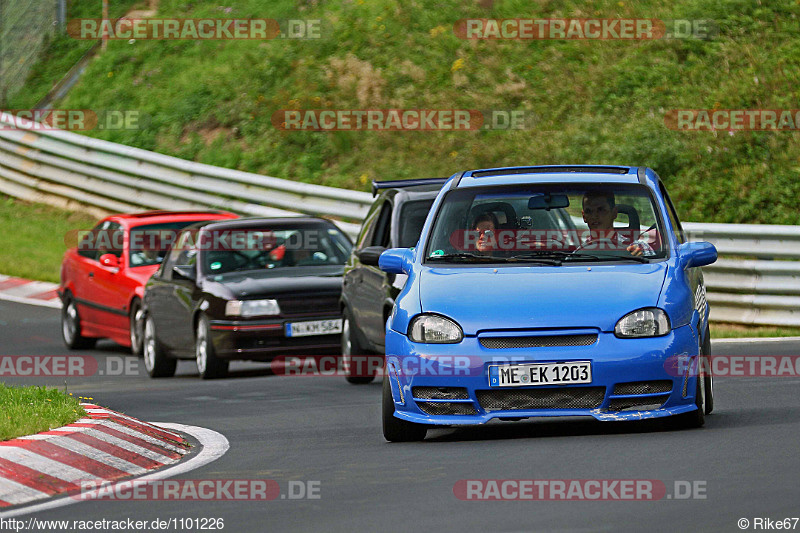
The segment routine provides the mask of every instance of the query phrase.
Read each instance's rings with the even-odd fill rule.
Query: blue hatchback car
[[[703,373],[703,358],[710,354],[708,309],[701,267],[715,262],[718,251],[708,242],[688,242],[664,185],[652,168],[617,166],[539,166],[476,170],[457,173],[444,184],[428,215],[417,247],[385,250],[377,261],[382,271],[409,276],[386,325],[386,369],[383,385],[383,434],[388,441],[423,440],[430,426],[481,424],[493,419],[516,420],[533,417],[590,416],[602,421],[620,421],[680,415],[687,426],[700,427],[713,408],[712,376]]]

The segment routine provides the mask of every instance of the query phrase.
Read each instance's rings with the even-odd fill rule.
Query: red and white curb
[[[74,423],[53,430],[0,443],[0,509],[47,499],[57,495],[76,492],[81,489],[81,481],[114,481],[140,475],[178,462],[189,450],[189,443],[177,433],[92,404],[82,404],[88,415]]]
[[[62,305],[57,293],[58,284],[53,283],[29,280],[0,274],[0,300],[5,300],[15,302],[55,308],[61,308]]]

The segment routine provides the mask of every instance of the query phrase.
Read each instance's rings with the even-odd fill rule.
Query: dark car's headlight
[[[228,316],[239,316],[243,317],[260,316],[272,316],[280,314],[280,308],[276,299],[265,299],[261,300],[246,300],[242,301],[236,300],[226,302],[225,314]]]
[[[413,342],[426,343],[457,343],[461,341],[463,337],[463,333],[459,325],[453,321],[441,315],[423,314],[414,318],[411,322],[408,329],[409,337]]]
[[[658,308],[645,308],[631,312],[619,320],[615,327],[615,335],[618,337],[628,338],[641,337],[654,337],[666,335],[671,329],[669,320],[665,312]]]

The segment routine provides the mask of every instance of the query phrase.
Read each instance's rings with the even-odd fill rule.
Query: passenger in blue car
[[[653,248],[648,243],[641,239],[633,240],[631,236],[625,235],[616,231],[613,224],[618,214],[614,192],[609,190],[603,191],[589,191],[584,194],[582,201],[582,213],[583,219],[591,231],[591,237],[583,243],[582,248],[593,244],[599,244],[603,241],[609,241],[620,248],[624,247],[632,256],[652,256],[656,254]]]

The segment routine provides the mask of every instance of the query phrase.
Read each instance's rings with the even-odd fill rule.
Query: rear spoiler
[[[446,177],[444,178],[424,178],[400,180],[380,181],[380,182],[373,180],[372,183],[372,194],[374,198],[377,194],[380,189],[396,188],[401,188],[422,185],[433,185],[437,184],[442,185],[450,178]]]

